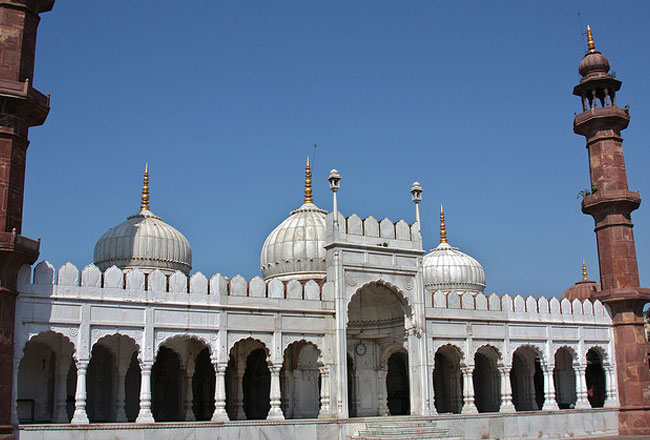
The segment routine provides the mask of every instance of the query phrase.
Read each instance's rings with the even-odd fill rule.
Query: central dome
[[[311,184],[311,172],[308,158],[307,158],[304,204],[298,209],[294,211],[268,235],[262,247],[260,260],[262,273],[265,279],[277,277],[283,278],[303,279],[324,278],[326,271],[325,252],[326,219],[327,211],[318,208],[313,202]]]

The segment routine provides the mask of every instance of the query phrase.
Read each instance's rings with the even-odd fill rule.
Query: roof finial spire
[[[149,182],[148,163],[146,163],[145,166],[144,176],[143,183],[141,201],[141,210],[149,210]]]
[[[589,25],[587,25],[588,48],[588,53],[596,53],[595,46],[591,29]]]
[[[447,243],[446,230],[445,220],[443,206],[441,203],[440,212],[440,243]]]
[[[313,203],[312,193],[312,189],[311,172],[309,156],[307,156],[305,171],[305,184],[304,199],[304,203]]]
[[[582,265],[582,271],[583,279],[581,280],[585,281],[588,280],[587,274],[586,263],[585,265],[585,261],[583,258]]]

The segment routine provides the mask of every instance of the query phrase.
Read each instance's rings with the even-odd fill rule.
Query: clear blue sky
[[[421,207],[426,249],[438,244],[438,205],[445,204],[449,242],[478,259],[487,271],[487,292],[555,296],[580,278],[581,259],[586,258],[591,278],[599,279],[593,220],[581,213],[576,193],[589,186],[585,139],[572,133],[572,117],[582,106],[570,92],[579,79],[577,67],[584,53],[576,14],[593,27],[597,48],[607,56],[623,85],[618,105],[631,105],[631,126],[623,132],[630,189],[640,190],[645,201],[633,216],[642,284],[650,286],[650,134],[649,45],[650,1],[443,2],[439,1],[386,2],[370,1],[309,2],[299,1],[196,2],[58,1],[40,23],[34,86],[52,95],[50,116],[44,126],[30,130],[23,234],[42,238],[41,256],[58,266],[70,260],[80,268],[91,262],[95,242],[104,232],[138,210],[144,161],[150,164],[152,210],[185,234],[193,248],[194,271],[251,277],[259,273],[259,252],[266,235],[302,202],[305,156],[318,144],[314,167],[315,203],[331,211],[331,196],[325,178],[334,166],[344,176],[338,202],[342,213],[414,221],[414,209],[408,189],[418,179],[425,190]]]

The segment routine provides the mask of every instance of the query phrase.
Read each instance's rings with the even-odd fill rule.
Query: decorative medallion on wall
[[[403,279],[403,287],[407,290],[412,290],[414,286],[414,281],[412,277],[407,277]]]
[[[71,328],[69,328],[69,335],[72,337],[77,337],[78,335],[78,329],[73,327]]]
[[[356,274],[349,272],[346,276],[346,283],[350,286],[352,287],[357,285],[358,282]]]

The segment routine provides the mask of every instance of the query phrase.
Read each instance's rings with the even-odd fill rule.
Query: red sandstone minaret
[[[12,397],[13,342],[17,272],[22,265],[33,263],[38,256],[39,242],[21,236],[25,167],[29,127],[43,124],[49,111],[49,98],[32,87],[36,38],[36,32],[40,20],[39,13],[51,10],[55,0],[2,0],[0,4],[0,312],[0,440],[13,438],[10,420]]]
[[[590,28],[588,26],[588,52],[580,63],[579,72],[582,78],[572,93],[582,99],[583,112],[574,117],[574,132],[586,136],[590,168],[591,194],[584,197],[581,210],[594,218],[598,249],[602,291],[593,293],[591,297],[599,299],[610,307],[614,324],[614,336],[620,405],[619,430],[621,435],[638,434],[650,434],[650,378],[647,349],[642,314],[643,305],[650,300],[650,289],[640,288],[635,246],[630,213],[639,207],[641,201],[640,194],[629,190],[622,147],[621,131],[627,127],[630,119],[628,111],[617,106],[616,95],[622,84],[609,73],[610,64],[606,57],[596,50]]]

